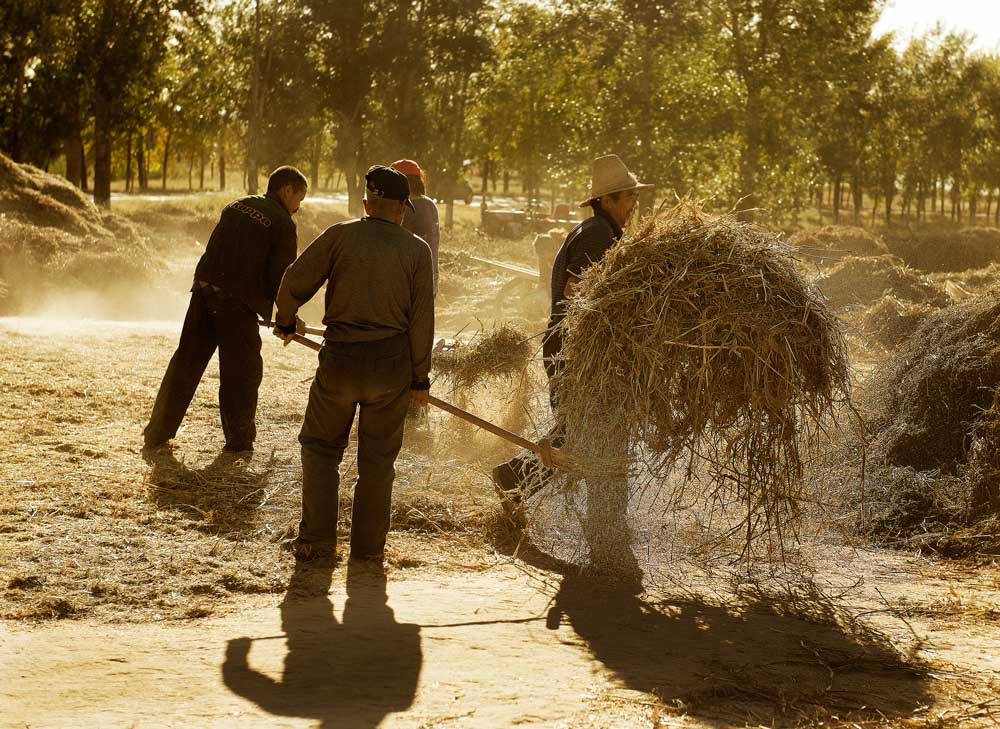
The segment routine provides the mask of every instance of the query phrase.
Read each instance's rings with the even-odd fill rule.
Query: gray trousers
[[[327,547],[336,547],[339,504],[339,469],[355,418],[359,410],[357,467],[358,477],[355,487],[351,531],[351,557],[377,556],[383,552],[390,519],[392,485],[395,476],[394,463],[401,446],[412,378],[408,335],[403,334],[377,341],[345,343],[327,342],[319,354],[319,365],[312,386],[300,437],[303,473],[302,506],[298,540]]]

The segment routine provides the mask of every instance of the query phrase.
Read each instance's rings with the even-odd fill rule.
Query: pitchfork
[[[456,417],[466,421],[503,439],[536,454],[546,467],[568,469],[572,467],[572,458],[553,447],[548,439],[543,439],[536,443],[438,398],[429,394],[428,403]],[[297,333],[290,336],[292,340],[318,352],[322,349],[322,344]],[[323,334],[322,330],[305,328],[306,333]],[[273,327],[272,322],[260,321],[260,327]]]

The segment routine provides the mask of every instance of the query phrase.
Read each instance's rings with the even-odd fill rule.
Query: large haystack
[[[837,308],[853,305],[869,305],[887,296],[892,296],[919,304],[927,304],[940,307],[950,303],[950,299],[941,287],[907,266],[893,256],[878,256],[864,258],[850,257],[842,260],[816,279],[816,284],[828,299],[831,306]]]
[[[956,272],[982,268],[1000,261],[1000,229],[975,227],[962,229],[924,229],[917,231],[894,229],[885,232],[885,240],[890,252],[905,261],[907,265],[928,272]]]
[[[709,541],[719,546],[734,534],[744,556],[780,551],[784,532],[798,512],[802,466],[802,451],[835,401],[847,398],[849,381],[845,340],[836,319],[817,292],[797,271],[793,250],[762,229],[730,217],[710,218],[686,203],[647,224],[608,253],[602,263],[585,272],[577,295],[571,300],[565,322],[564,369],[556,379],[560,417],[567,431],[566,449],[579,461],[585,479],[598,481],[630,469],[664,490],[666,507],[676,509],[696,472],[706,479],[705,503],[724,512],[706,521]],[[684,464],[685,474],[668,482],[672,469]],[[628,448],[625,464],[613,458]]]
[[[63,178],[46,173],[29,165],[20,165],[0,153],[0,213],[9,218],[37,226],[58,228],[76,235],[93,235],[102,233],[101,214],[85,194]]]
[[[857,516],[859,524],[874,540],[895,544],[906,543],[934,547],[940,538],[1000,512],[1000,413],[997,399],[1000,394],[1000,306],[996,291],[930,314],[924,322],[876,371],[862,389],[861,405],[867,437],[868,475],[864,491],[856,478],[843,479],[845,505]],[[842,467],[861,454],[861,443],[852,437],[834,467]],[[864,519],[859,507],[865,503]]]
[[[880,256],[889,253],[885,243],[867,230],[858,227],[829,225],[821,228],[800,231],[791,236],[788,242],[805,257],[820,264],[836,261],[849,256],[860,257]]]
[[[83,193],[64,179],[29,166],[17,164],[0,154],[0,287],[5,293],[0,299],[0,310],[13,313],[39,304],[43,294],[54,289],[90,290],[99,293],[112,287],[147,282],[162,268],[162,262],[150,251],[147,240],[131,221],[112,213],[98,210]]]

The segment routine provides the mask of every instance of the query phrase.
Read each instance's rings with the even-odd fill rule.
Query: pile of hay
[[[115,286],[150,283],[163,268],[162,260],[151,251],[148,240],[132,222],[121,216],[97,209],[83,193],[64,179],[27,165],[20,165],[0,154],[0,293],[0,310],[8,314],[38,305],[43,294],[54,289],[84,289],[102,293]]]
[[[791,236],[788,243],[812,260],[822,263],[826,261],[834,261],[848,256],[863,257],[880,256],[888,253],[888,249],[883,241],[864,229],[858,227],[829,225],[818,229],[800,231]]]
[[[845,258],[816,279],[815,283],[829,300],[830,305],[835,308],[853,305],[869,305],[889,295],[919,304],[941,307],[951,302],[944,290],[925,277],[903,264],[893,256],[877,256],[864,258],[852,257]]]
[[[915,331],[918,327],[937,308],[928,304],[917,304],[890,296],[874,304],[864,313],[861,324],[862,330],[866,336],[888,350],[894,349]]]
[[[512,380],[524,372],[533,354],[530,338],[517,328],[509,324],[503,324],[486,333],[480,331],[472,341],[465,343],[457,340],[447,344],[440,341],[433,354],[433,372],[452,381],[459,388],[470,388],[491,379],[501,379]]]
[[[863,532],[879,543],[935,548],[950,535],[1000,513],[1000,307],[996,291],[930,314],[914,333],[875,372],[863,388],[860,401],[867,439],[868,475],[864,486],[852,477],[842,478],[840,491],[845,508]],[[834,467],[852,471],[864,445],[855,433],[836,457]]]
[[[676,508],[691,495],[684,487],[700,474],[709,487],[702,496],[714,515],[706,519],[709,539],[722,549],[736,547],[741,557],[783,555],[784,535],[799,513],[803,451],[815,441],[820,423],[836,403],[848,398],[849,374],[845,340],[838,321],[815,289],[798,272],[793,250],[765,230],[729,216],[711,218],[686,202],[664,216],[648,221],[584,273],[577,294],[570,300],[564,326],[564,368],[554,381],[568,449],[588,481],[619,477],[626,468],[647,484],[661,488],[667,508]],[[624,464],[613,456],[627,451]],[[681,465],[685,473],[670,472]]]
[[[907,265],[927,272],[957,272],[981,268],[1000,261],[1000,229],[976,227],[961,229],[926,229],[918,231],[894,229],[886,232],[885,239],[890,252],[905,261]]]

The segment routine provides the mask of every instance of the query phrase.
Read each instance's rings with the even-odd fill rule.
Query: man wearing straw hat
[[[608,250],[621,239],[624,227],[636,210],[640,190],[654,187],[639,182],[618,156],[613,154],[600,157],[594,161],[590,194],[579,206],[592,208],[593,215],[572,229],[556,255],[551,274],[551,311],[543,346],[544,365],[550,381],[559,369],[562,344],[561,325],[566,313],[566,303],[577,285],[584,270],[603,259]],[[594,565],[621,560],[621,536],[625,531],[625,509],[627,505],[627,483],[604,484],[588,493],[588,536]],[[518,521],[523,521],[523,503],[530,496],[540,490],[553,475],[552,471],[542,466],[529,454],[522,454],[493,469],[492,476],[505,511]],[[555,414],[558,404],[558,394],[550,386],[550,402]],[[606,532],[618,532],[617,545],[607,545]],[[559,425],[553,436],[553,445],[560,445]],[[619,552],[611,561],[611,555],[603,554],[610,547]]]

